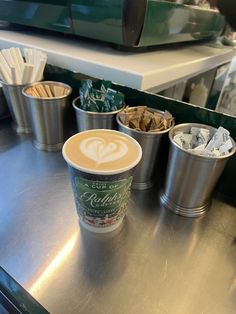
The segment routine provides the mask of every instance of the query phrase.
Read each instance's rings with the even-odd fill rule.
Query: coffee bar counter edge
[[[100,44],[87,42],[80,39],[67,38],[48,34],[44,31],[36,34],[32,31],[22,31],[6,30],[2,29],[0,36],[0,49],[14,46],[19,48],[28,47],[42,50],[47,53],[49,62],[57,66],[66,68],[76,72],[86,73],[91,76],[96,77],[101,77],[101,72],[104,79],[113,81],[134,88],[147,91],[158,92],[163,90],[185,79],[199,74],[231,61],[236,52],[233,47],[216,48],[206,44],[196,44],[185,46],[170,47],[156,51],[132,54],[129,52],[117,50]]]

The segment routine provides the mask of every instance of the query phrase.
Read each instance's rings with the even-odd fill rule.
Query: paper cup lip
[[[190,155],[194,157],[194,158],[215,160],[220,159],[224,159],[229,157],[233,155],[236,151],[236,144],[233,138],[230,135],[230,139],[232,142],[233,146],[228,154],[220,156],[209,156],[199,155],[196,153],[190,151],[181,147],[175,142],[173,138],[175,134],[176,131],[181,131],[181,128],[189,127],[190,128],[192,127],[205,128],[209,130],[217,131],[217,128],[214,127],[209,125],[198,123],[181,123],[183,124],[178,124],[173,127],[169,132],[169,139],[172,144],[175,148],[177,148],[185,153]]]
[[[62,153],[63,157],[67,163],[69,165],[74,168],[78,170],[89,174],[98,175],[115,175],[123,173],[130,170],[136,166],[140,161],[142,157],[142,149],[140,145],[135,139],[128,135],[122,132],[114,130],[104,129],[93,129],[89,130],[86,130],[75,134],[68,139],[67,140],[64,144],[62,149]],[[78,134],[91,132],[92,131],[101,131],[115,133],[119,134],[127,138],[134,143],[138,150],[138,155],[137,157],[132,163],[125,167],[119,169],[113,170],[95,170],[83,167],[76,164],[70,160],[67,156],[65,152],[67,146],[71,139],[78,136]]]

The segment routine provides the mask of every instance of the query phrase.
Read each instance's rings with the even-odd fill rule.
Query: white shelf
[[[137,89],[144,90],[157,91],[172,85],[176,82],[196,75],[230,61],[235,54],[235,49],[230,47],[222,48],[215,48],[205,45],[188,45],[177,48],[176,47],[158,48],[154,51],[138,53],[119,51],[107,44],[96,42],[92,42],[78,38],[55,34],[55,36],[49,35],[42,31],[42,34],[30,32],[16,32],[8,30],[0,30],[0,49],[16,46],[21,47],[34,47],[45,51],[48,55],[49,63],[77,72],[89,75],[95,77],[110,80]]]

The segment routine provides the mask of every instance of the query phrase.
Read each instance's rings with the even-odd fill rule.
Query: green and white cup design
[[[63,155],[68,164],[69,171],[74,194],[75,202],[81,225],[90,230],[96,232],[108,232],[114,230],[121,224],[126,212],[127,204],[129,200],[133,169],[140,161],[142,154],[141,148],[137,141],[127,135],[117,131],[101,129],[91,130],[78,133],[67,140],[63,147]]]

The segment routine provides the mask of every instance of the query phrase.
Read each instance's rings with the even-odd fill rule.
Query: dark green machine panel
[[[225,22],[223,16],[216,12],[166,1],[154,0],[112,0],[114,1],[104,0],[97,1],[91,0],[72,0],[72,15],[74,28],[74,32],[78,35],[115,43],[130,47],[140,47],[158,45],[180,42],[214,38],[220,34],[224,28]]]
[[[205,39],[210,39],[220,35],[224,27],[225,23],[224,17],[220,14],[218,12],[205,10],[198,8],[194,8],[190,6],[177,4],[165,1],[149,0],[148,2],[143,29],[138,46],[148,46],[153,45],[196,40]]]
[[[78,0],[71,0],[71,11],[74,29],[75,34],[122,45],[132,47],[137,45],[143,26],[147,0]]]
[[[106,0],[95,1],[91,0],[72,0],[71,3],[72,13],[74,32],[75,34],[87,37],[94,38],[105,41],[114,42],[119,44],[123,43],[122,29],[123,7],[123,1],[117,0],[110,1]]]
[[[214,38],[221,33],[224,28],[225,21],[222,15],[216,11],[200,9],[196,7],[179,4],[168,1],[154,0],[58,0],[54,1],[46,0],[23,1],[19,0],[0,0],[0,19],[14,23],[37,27],[61,32],[70,33],[81,36],[104,41],[128,47],[142,47],[197,40]]]
[[[68,32],[72,32],[71,25],[69,10],[67,5],[68,1],[66,0],[40,0],[42,1],[35,0],[31,1],[11,0],[0,0],[0,19],[6,21],[13,23],[30,26],[51,30],[68,33]]]
[[[190,6],[177,4],[169,2],[153,0],[149,0],[146,12],[142,34],[140,38],[139,46],[148,46],[152,45],[188,41],[211,38],[215,37],[221,33],[225,25],[225,21],[222,15],[217,12],[195,8]]]

